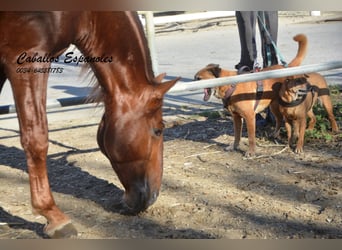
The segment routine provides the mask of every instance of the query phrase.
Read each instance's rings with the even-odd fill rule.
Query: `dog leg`
[[[302,120],[298,121],[298,139],[295,151],[295,153],[302,153],[303,151],[304,140],[305,134],[306,123],[306,119],[300,119]]]
[[[309,118],[309,124],[307,129],[309,130],[313,130],[315,126],[316,122],[316,118],[312,110],[313,109],[310,109],[307,114]]]
[[[255,155],[256,145],[255,136],[256,128],[256,124],[255,115],[256,114],[252,113],[250,114],[249,114],[245,117],[249,143],[249,148],[245,155],[246,157],[250,157]]]
[[[293,145],[297,144],[299,133],[300,123],[299,125],[299,120],[297,119],[298,120],[293,120],[292,123],[293,130],[292,132],[291,145]]]
[[[234,142],[232,147],[231,145],[227,147],[226,148],[227,151],[238,150],[239,148],[240,141],[242,133],[242,118],[240,115],[236,114],[233,113],[232,116],[233,116],[234,132]]]
[[[283,120],[283,116],[280,111],[278,102],[274,101],[273,101],[270,106],[271,111],[275,117],[276,123],[275,129],[272,136],[274,138],[279,139],[280,135],[280,132],[281,124]]]
[[[335,117],[333,113],[333,108],[330,97],[327,95],[323,95],[319,97],[319,98],[325,109],[328,115],[328,118],[330,122],[332,129],[333,132],[338,132],[339,130],[339,128],[335,119]]]
[[[292,141],[292,127],[290,122],[286,117],[285,119],[285,126],[287,133],[288,143],[288,145],[291,149]]]

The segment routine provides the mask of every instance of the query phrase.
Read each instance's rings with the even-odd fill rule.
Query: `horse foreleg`
[[[108,157],[108,156],[105,149],[104,144],[104,139],[105,123],[105,115],[103,115],[100,123],[98,127],[97,136],[97,142],[101,151],[104,155]]]
[[[56,205],[51,192],[48,178],[46,165],[47,161],[48,141],[48,132],[46,112],[46,94],[47,74],[28,74],[18,77],[10,77],[17,110],[21,134],[21,143],[26,155],[30,186],[32,209],[46,218],[48,222],[44,230],[51,238],[64,237],[77,233],[69,219]]]

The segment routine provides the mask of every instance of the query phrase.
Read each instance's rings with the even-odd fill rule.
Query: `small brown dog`
[[[295,149],[295,153],[302,153],[303,149],[306,126],[306,118],[309,117],[308,131],[314,128],[316,122],[316,118],[312,110],[312,108],[318,99],[327,112],[333,133],[339,131],[339,129],[333,113],[333,107],[330,99],[328,86],[323,76],[317,73],[312,73],[301,76],[291,77],[285,80],[281,86],[279,92],[279,111],[283,114],[285,121],[285,126],[287,131],[288,143],[290,147],[297,140],[297,144]]]
[[[316,121],[315,115],[313,113],[312,108],[316,101],[318,96],[318,88],[312,85],[308,82],[306,77],[295,77],[286,79],[282,84],[279,93],[279,111],[283,114],[285,121],[285,127],[287,132],[288,142],[290,148],[295,142],[297,139],[297,144],[295,149],[295,153],[302,153],[303,149],[305,133],[307,122],[307,116],[310,118],[309,129],[313,129]]]
[[[242,118],[246,120],[249,144],[249,148],[245,156],[251,156],[255,155],[256,142],[255,141],[255,115],[269,106],[276,119],[276,135],[278,134],[282,120],[282,116],[279,110],[277,101],[278,99],[278,93],[273,90],[275,84],[283,81],[287,78],[280,78],[278,79],[268,79],[261,81],[253,81],[244,83],[240,83],[222,86],[214,88],[214,94],[217,98],[222,99],[224,105],[232,114],[234,125],[234,140],[233,149],[238,149],[241,137],[242,129]],[[214,64],[210,64],[196,73],[194,78],[197,80],[207,79],[237,75],[237,71],[225,70]],[[307,48],[307,39],[305,35],[299,34],[294,37],[293,39],[298,42],[298,49],[296,57],[290,62],[289,66],[291,67],[300,65],[305,56]],[[205,89],[204,100],[207,101],[212,93],[212,89]],[[285,68],[281,65],[275,65],[262,70],[271,70]],[[259,91],[259,87],[262,87],[262,91]]]

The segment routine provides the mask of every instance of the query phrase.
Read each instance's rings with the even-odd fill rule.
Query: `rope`
[[[257,16],[266,34],[270,40],[272,45],[276,52],[279,58],[279,59],[284,67],[288,67],[288,65],[281,53],[277,46],[276,45],[269,32],[265,24],[265,20],[264,11],[263,14],[263,18],[261,17],[260,16],[258,12]],[[267,59],[270,60],[270,52],[268,48],[267,53]]]

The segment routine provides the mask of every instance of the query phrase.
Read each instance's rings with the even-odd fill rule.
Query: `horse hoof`
[[[66,238],[72,238],[77,236],[77,231],[76,229],[71,222],[68,222],[66,223],[54,228],[50,228],[49,225],[49,223],[44,229],[45,233],[51,238],[53,239]]]

